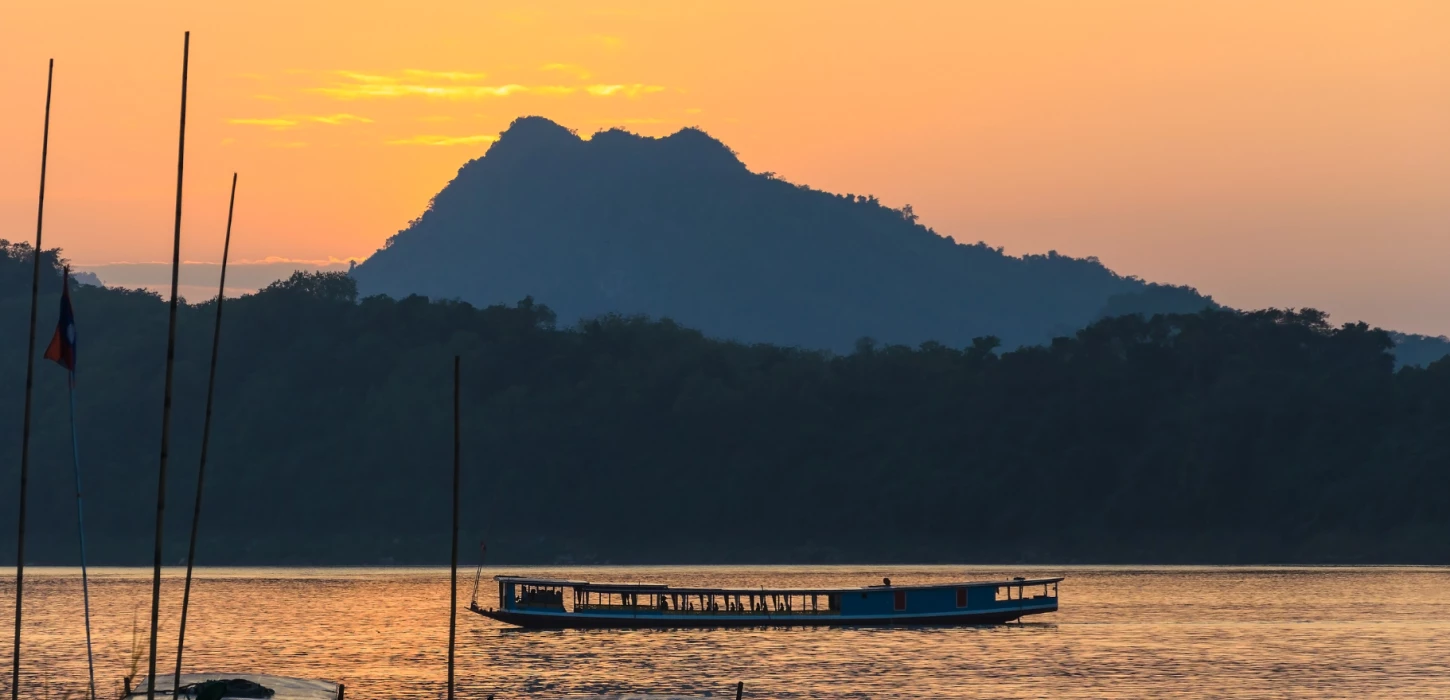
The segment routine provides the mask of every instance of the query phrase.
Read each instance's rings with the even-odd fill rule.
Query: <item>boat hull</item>
[[[905,626],[952,626],[1004,624],[1028,615],[1056,612],[1056,602],[1049,605],[1025,606],[1021,608],[943,613],[879,615],[782,615],[778,616],[710,614],[674,615],[619,615],[560,612],[546,612],[474,608],[475,613],[504,623],[532,629],[590,629],[613,628],[629,629],[648,628],[666,629],[689,628]]]

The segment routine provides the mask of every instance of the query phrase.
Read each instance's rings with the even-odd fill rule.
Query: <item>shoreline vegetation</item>
[[[1313,309],[1108,317],[1049,344],[1005,350],[989,336],[963,347],[882,345],[864,338],[847,354],[716,340],[667,320],[605,316],[560,329],[551,310],[531,300],[486,308],[422,298],[361,297],[345,273],[300,273],[227,306],[200,565],[416,564],[437,561],[448,549],[451,356],[464,357],[464,544],[488,540],[487,561],[525,564],[950,562],[1024,564],[1426,564],[1450,562],[1450,517],[1442,506],[1450,474],[1450,362],[1396,369],[1389,334],[1358,323],[1333,327]],[[72,292],[83,351],[76,393],[82,447],[93,465],[86,512],[94,565],[144,563],[149,555],[155,441],[167,306],[150,292],[77,286]],[[76,557],[63,372],[37,372],[30,557],[34,564],[70,564]],[[193,489],[209,346],[210,303],[182,307],[177,368],[174,493]],[[22,327],[28,294],[27,246],[0,250],[0,324]],[[0,347],[0,394],[19,396],[24,362],[17,344]],[[18,401],[0,403],[0,454],[18,452]],[[185,551],[186,518],[168,521],[165,562],[175,564]],[[50,251],[40,308],[53,308],[60,286],[59,251]],[[15,461],[0,460],[0,479],[14,479]],[[0,517],[13,520],[13,502],[3,500]]]

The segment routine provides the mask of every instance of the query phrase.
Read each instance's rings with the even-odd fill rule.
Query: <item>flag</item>
[[[74,374],[76,367],[76,354],[77,344],[75,322],[69,293],[68,268],[65,273],[63,284],[63,291],[60,304],[60,315],[55,333],[43,356],[46,359],[57,362]]]

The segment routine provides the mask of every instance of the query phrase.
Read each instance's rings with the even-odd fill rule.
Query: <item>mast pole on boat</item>
[[[460,445],[460,357],[455,354],[454,361],[453,411],[453,482],[452,505],[451,569],[450,586],[450,621],[449,632],[447,694],[448,700],[455,700],[455,658],[457,598],[458,538],[459,531],[461,452]]]
[[[177,654],[173,688],[181,687],[184,646],[195,555],[202,504],[205,472],[209,445],[209,436],[213,412],[213,400],[225,290],[225,281],[238,175],[234,173],[232,181],[219,285],[213,343],[211,356],[200,459],[197,479],[196,492],[187,559],[187,566],[179,627]]]
[[[72,437],[73,461],[83,594],[83,604],[86,640],[89,686],[89,696],[92,700],[96,699],[91,623],[89,600],[87,552],[83,511],[83,493],[81,471],[79,460],[78,435],[75,406],[76,371],[73,354],[71,364],[68,370],[68,385],[69,413]],[[71,307],[63,300],[68,296],[69,284],[69,266],[64,269],[62,292],[63,298],[61,323],[65,324],[67,311]],[[59,333],[73,332],[74,322],[73,316],[70,320],[71,328],[58,329]],[[74,345],[74,335],[69,340]]]
[[[178,298],[178,276],[181,236],[187,85],[189,58],[189,31],[184,34],[183,68],[180,115],[177,188],[175,208],[173,253],[167,349],[164,386],[161,441],[158,475],[157,509],[154,547],[152,601],[150,628],[150,652],[147,685],[147,700],[155,700],[156,686],[157,651],[165,496],[169,447]]]
[[[37,309],[41,266],[43,219],[54,60],[50,58],[48,71],[35,246],[33,250],[33,272],[28,341],[25,351],[27,360],[22,433],[22,451],[20,464],[15,607],[11,694],[12,700],[18,700],[20,683],[20,661],[23,597],[29,454]]]
[[[486,556],[486,542],[480,542],[480,559],[476,569],[475,578],[472,590],[471,601],[471,607],[476,607],[478,591],[481,580],[481,572],[485,562]]]

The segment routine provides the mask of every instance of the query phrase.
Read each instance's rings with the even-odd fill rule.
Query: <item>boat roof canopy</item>
[[[654,583],[595,583],[580,581],[500,575],[495,577],[496,581],[527,585],[574,588],[578,590],[602,593],[635,593],[644,592],[692,595],[704,594],[727,595],[768,594],[826,594],[863,591],[876,589],[911,590],[972,587],[1031,586],[1048,585],[1063,581],[1064,577],[1025,578],[991,581],[952,582],[929,584],[884,586],[880,584],[853,588],[729,588],[707,587],[672,587],[666,584]]]
[[[528,585],[560,587],[573,587],[588,586],[589,582],[583,581],[525,577],[506,575],[494,576],[496,581]]]

